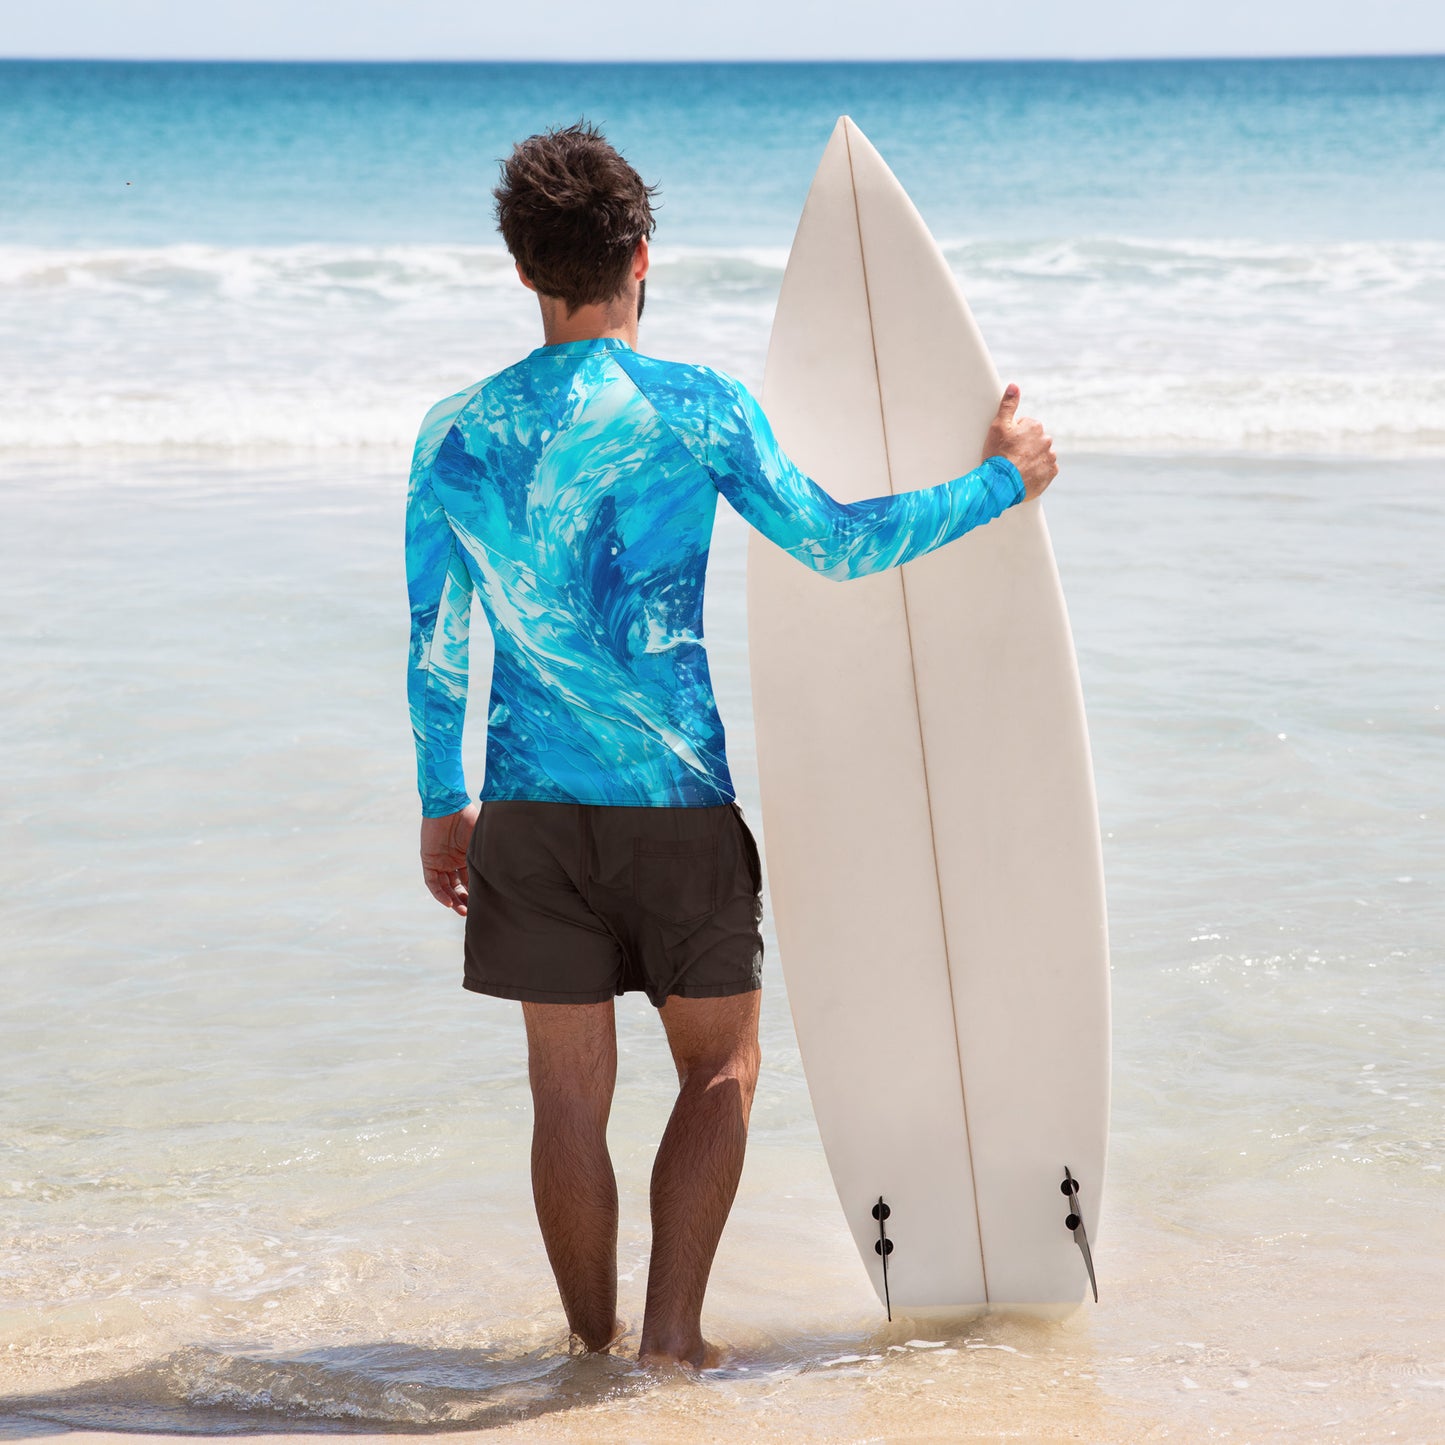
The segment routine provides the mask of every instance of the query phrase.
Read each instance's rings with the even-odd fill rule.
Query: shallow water
[[[698,1381],[659,1379],[618,1361],[572,1360],[526,1191],[528,1109],[517,1007],[461,991],[458,926],[420,887],[404,695],[399,473],[250,459],[98,464],[60,455],[19,471],[0,497],[0,700],[5,720],[0,918],[8,984],[0,1072],[0,1389],[12,1432],[34,1433],[40,1421],[130,1429],[517,1429],[519,1438],[703,1439],[723,1431],[822,1440],[1014,1431],[1030,1438],[1433,1440],[1445,1425],[1445,1281],[1441,847],[1445,508],[1437,465],[1086,458],[1068,466],[1047,504],[1082,660],[1106,839],[1114,964],[1115,1080],[1109,1179],[1096,1252],[1102,1301],[1055,1325],[1009,1317],[886,1326],[842,1224],[806,1100],[769,918],[763,1077],[740,1197],[714,1272],[705,1324],[735,1351],[729,1368]],[[647,1172],[673,1086],[660,1032],[645,1001],[620,1000],[621,1074],[612,1134],[622,1193],[622,1313],[637,1324],[645,1278]],[[746,533],[723,507],[709,581],[708,638],[739,798],[764,846],[750,733],[741,583]]]

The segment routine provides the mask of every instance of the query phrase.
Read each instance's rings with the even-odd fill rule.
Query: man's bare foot
[[[575,1333],[571,1334],[569,1340],[569,1353],[573,1355],[584,1354],[607,1354],[618,1345],[626,1334],[628,1327],[626,1322],[619,1317],[614,1319],[613,1331],[609,1340],[598,1348],[591,1348],[584,1339]]]
[[[699,1337],[694,1347],[681,1349],[675,1352],[657,1348],[639,1352],[639,1364],[646,1367],[676,1366],[698,1370],[707,1370],[719,1367],[727,1356],[724,1349]]]

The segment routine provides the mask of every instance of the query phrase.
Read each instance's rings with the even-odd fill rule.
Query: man
[[[770,539],[820,573],[841,581],[909,561],[1042,492],[1058,469],[1040,423],[1015,417],[1018,388],[1008,387],[976,470],[932,488],[840,505],[782,455],[763,413],[740,383],[710,368],[657,361],[635,351],[654,224],[650,189],[595,129],[581,123],[524,140],[505,163],[496,195],[499,225],[522,283],[538,295],[545,343],[516,364],[435,406],[424,422],[413,462],[406,518],[412,628],[409,689],[423,811],[420,854],[429,891],[466,920],[464,987],[522,1003],[534,1107],[532,1178],[539,1225],[571,1330],[589,1351],[615,1344],[617,1191],[605,1136],[616,1071],[614,996],[642,989],[660,1012],[681,1085],[651,1180],[652,1246],[639,1360],[707,1367],[717,1356],[699,1329],[706,1279],[738,1184],[759,1061],[761,874],[755,842],[735,801],[701,633],[705,568],[719,493]],[[460,758],[470,606],[475,591],[496,640],[481,810],[466,791]]]

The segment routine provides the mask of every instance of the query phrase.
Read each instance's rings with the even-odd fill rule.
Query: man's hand
[[[420,846],[422,868],[427,888],[440,903],[462,916],[466,916],[468,895],[467,852],[479,813],[477,805],[473,804],[460,811],[440,818],[424,818],[421,823]]]
[[[984,444],[983,459],[998,455],[1008,458],[1019,470],[1028,500],[1037,499],[1057,475],[1058,465],[1051,438],[1044,433],[1041,423],[1031,418],[1019,418],[1015,416],[1020,396],[1019,388],[1011,382],[1005,392]]]

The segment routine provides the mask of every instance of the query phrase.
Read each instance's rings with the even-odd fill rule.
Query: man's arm
[[[423,815],[420,837],[421,862],[426,887],[439,902],[463,916],[467,910],[466,854],[478,813],[466,789],[461,753],[468,681],[470,616],[473,588],[459,544],[432,485],[431,468],[441,444],[460,408],[476,388],[440,403],[426,418],[417,442],[411,470],[406,513],[406,564],[411,620],[408,672],[408,694]]]
[[[417,781],[424,817],[436,819],[466,808],[470,801],[462,766],[461,743],[467,696],[472,582],[456,538],[430,481],[430,464],[413,467],[406,512],[406,566],[411,619],[408,667],[408,698],[417,762]]]
[[[480,382],[437,403],[426,415],[418,434],[410,470],[406,510],[405,562],[410,608],[410,641],[408,661],[408,697],[417,761],[417,780],[424,818],[439,818],[466,808],[469,802],[461,760],[461,739],[467,699],[469,634],[473,586],[461,549],[432,483],[432,470],[438,453],[460,412],[486,382]]]
[[[834,580],[848,580],[902,564],[931,551],[998,516],[1009,507],[1044,488],[1027,488],[1020,467],[1001,449],[968,474],[927,488],[846,503],[839,502],[800,470],[782,450],[761,407],[742,384],[716,372],[721,387],[710,417],[706,463],[724,497],[749,523],[815,571]],[[1018,395],[1013,388],[999,413],[1010,424]],[[989,442],[998,444],[1002,436],[997,421]],[[1019,423],[1039,430],[1038,423]]]

